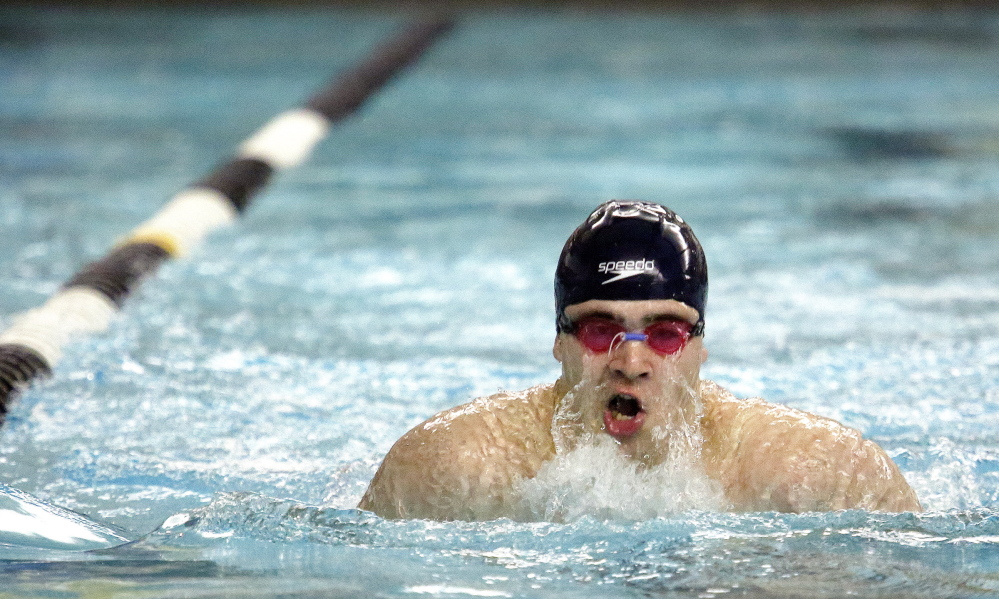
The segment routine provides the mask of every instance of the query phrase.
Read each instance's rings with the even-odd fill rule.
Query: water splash
[[[129,541],[123,535],[78,513],[47,503],[35,497],[0,483],[0,546],[20,546],[82,551],[107,548]]]
[[[959,509],[964,510],[982,507],[985,492],[980,482],[981,476],[977,471],[979,456],[973,451],[959,445],[949,438],[938,438],[931,442],[927,452],[929,461],[926,468],[907,472],[907,478],[926,509],[933,510]]]
[[[663,463],[650,467],[622,455],[618,445],[611,437],[599,437],[568,452],[559,454],[540,469],[536,477],[519,483],[520,491],[527,510],[534,518],[557,522],[575,521],[587,516],[603,520],[643,520],[674,515],[693,510],[715,511],[724,507],[724,498],[720,486],[695,465],[687,452],[674,453]]]
[[[569,391],[560,403],[553,418],[552,433],[557,455],[544,465],[533,479],[519,481],[518,488],[528,518],[557,522],[575,521],[587,516],[603,520],[640,520],[673,515],[691,510],[719,510],[725,503],[720,485],[707,477],[699,464],[703,439],[697,424],[704,407],[690,385],[680,384],[679,397],[669,402],[664,391],[662,397],[646,398],[647,405],[676,406],[663,420],[666,424],[651,429],[651,447],[644,448],[640,455],[630,456],[620,443],[600,430],[600,413],[605,403],[599,399],[610,394],[606,385],[592,383],[585,379]]]
[[[996,581],[990,574],[968,572],[992,554],[999,538],[999,516],[992,510],[891,514],[858,510],[802,514],[689,512],[682,515],[627,522],[584,516],[570,523],[496,521],[490,522],[441,522],[418,520],[385,520],[360,510],[337,510],[249,493],[225,493],[205,507],[174,515],[154,534],[130,549],[149,549],[199,560],[201,555],[243,568],[256,559],[265,570],[274,554],[300,559],[308,575],[336,573],[340,580],[356,575],[357,558],[366,561],[359,575],[391,595],[405,589],[471,589],[520,596],[561,595],[567,583],[585,585],[586,594],[606,596],[668,593],[684,597],[723,596],[837,597],[846,594],[871,597],[899,594],[918,597],[951,596],[988,596]],[[465,573],[459,577],[449,575],[457,566]]]

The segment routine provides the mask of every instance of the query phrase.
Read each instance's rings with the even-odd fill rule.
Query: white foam
[[[672,515],[692,510],[715,511],[722,509],[725,503],[721,486],[706,475],[701,465],[701,450],[703,439],[698,426],[703,409],[698,393],[677,376],[660,397],[646,397],[647,406],[656,406],[661,425],[650,430],[652,445],[641,450],[654,454],[641,459],[627,454],[617,441],[602,430],[603,408],[610,390],[603,384],[584,379],[562,399],[553,418],[551,429],[557,456],[542,466],[534,478],[520,482],[519,492],[528,518],[552,521],[574,521],[586,516],[609,520],[641,520]]]
[[[693,510],[716,511],[723,507],[724,499],[720,486],[697,467],[697,461],[686,451],[678,453],[659,465],[648,467],[623,455],[617,443],[610,436],[600,436],[568,452],[559,454],[540,469],[536,477],[518,484],[527,512],[534,518],[552,521],[574,521],[586,516],[610,520],[642,520],[673,515]]]

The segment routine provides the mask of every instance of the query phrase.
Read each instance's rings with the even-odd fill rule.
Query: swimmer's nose
[[[611,359],[609,366],[615,374],[630,380],[636,380],[648,377],[652,371],[653,362],[650,358],[651,349],[642,341],[629,339],[614,344],[611,349]]]

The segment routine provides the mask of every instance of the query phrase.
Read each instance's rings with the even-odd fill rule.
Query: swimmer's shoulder
[[[712,382],[702,382],[704,406],[705,462],[729,482],[732,496],[747,509],[773,509],[798,512],[857,508],[891,511],[917,511],[921,509],[914,493],[894,463],[876,443],[863,438],[860,431],[831,419],[757,398],[740,399]]]
[[[713,382],[701,381],[701,394],[704,405],[703,423],[707,437],[725,439],[720,445],[730,454],[740,450],[744,451],[746,442],[763,442],[770,448],[798,445],[800,450],[813,445],[818,447],[843,446],[853,448],[865,442],[860,431],[829,418],[784,405],[770,402],[757,397],[740,398]]]
[[[538,386],[519,392],[502,392],[442,411],[410,430],[393,445],[369,486],[360,506],[386,517],[448,519],[487,519],[501,516],[508,500],[507,495],[514,479],[533,476],[542,463],[555,453],[550,431],[555,384]]]
[[[749,438],[770,437],[785,439],[790,435],[801,434],[843,442],[853,443],[862,438],[859,431],[831,419],[788,406],[769,402],[759,397],[739,398],[713,381],[701,381],[701,393],[704,409],[702,420],[709,435],[726,437],[736,445]]]

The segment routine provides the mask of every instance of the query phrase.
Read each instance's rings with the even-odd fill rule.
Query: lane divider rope
[[[352,115],[396,74],[417,60],[434,42],[454,26],[449,19],[416,22],[375,49],[366,59],[344,72],[300,107],[280,113],[240,144],[234,157],[199,181],[175,194],[153,217],[137,226],[105,256],[83,267],[42,305],[16,316],[11,326],[0,335],[0,424],[13,398],[36,378],[49,375],[61,357],[63,348],[76,337],[105,331],[123,302],[140,281],[154,272],[164,260],[186,256],[211,232],[235,221],[276,172],[297,166],[307,159],[315,146],[327,136],[332,126]]]

